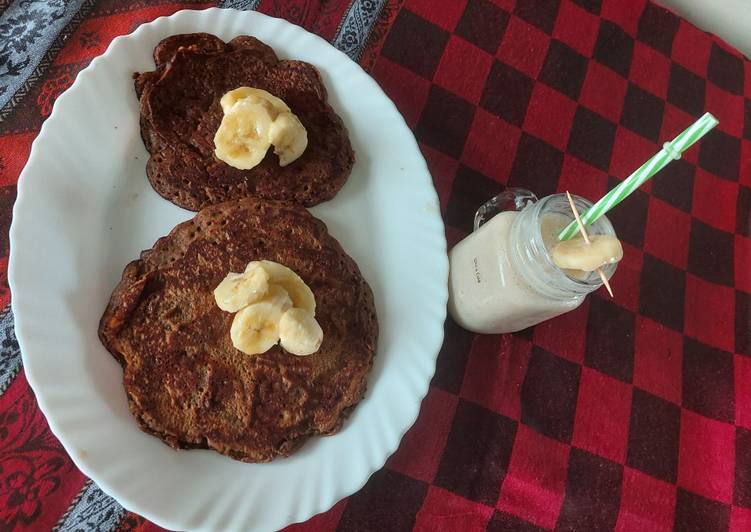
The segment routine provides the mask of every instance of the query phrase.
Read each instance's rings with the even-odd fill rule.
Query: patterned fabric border
[[[97,531],[112,530],[117,526],[125,511],[113,498],[107,495],[92,481],[88,480],[54,529],[55,532],[82,531]]]
[[[386,3],[386,0],[354,0],[347,11],[340,27],[333,41],[334,46],[345,53],[354,61],[359,61],[367,42],[369,36],[376,22],[381,11]]]
[[[261,0],[224,0],[219,3],[219,7],[226,8],[232,8],[240,10],[256,10]]]
[[[9,305],[0,315],[0,394],[4,393],[21,368],[21,357],[19,345],[16,338],[14,330],[14,316]]]
[[[19,0],[8,7],[0,17],[0,81],[0,106],[5,106],[18,91],[40,63],[46,51],[87,0],[74,0],[66,3],[62,0]]]

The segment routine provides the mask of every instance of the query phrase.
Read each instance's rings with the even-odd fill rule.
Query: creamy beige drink
[[[596,229],[602,234],[592,233],[592,244],[587,248],[582,247],[583,242],[576,238],[566,242],[558,242],[557,234],[570,220],[558,196],[551,196],[518,212],[512,211],[500,212],[453,248],[450,253],[449,312],[462,327],[479,333],[502,333],[518,331],[576,308],[582,303],[587,294],[600,286],[599,276],[592,271],[601,266],[607,275],[612,275],[617,261],[623,256],[620,244],[614,236],[612,226],[605,218]]]
[[[581,302],[584,296],[555,301],[532,289],[524,279],[510,257],[508,244],[511,225],[519,214],[515,212],[504,212],[498,214],[469,237],[457,244],[450,252],[450,263],[451,267],[449,311],[459,325],[472,331],[486,333],[499,333],[517,331],[576,308]]]

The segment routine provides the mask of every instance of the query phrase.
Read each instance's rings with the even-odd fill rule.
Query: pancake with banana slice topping
[[[191,220],[180,224],[126,267],[100,322],[99,337],[107,349],[123,365],[125,389],[131,410],[141,427],[174,448],[210,448],[241,461],[260,462],[290,454],[312,435],[335,433],[363,396],[375,352],[378,328],[372,292],[352,259],[328,233],[325,224],[296,204],[247,198],[206,207]]]
[[[253,37],[241,36],[227,42],[207,33],[175,35],[161,41],[154,50],[155,71],[134,74],[136,94],[139,98],[141,134],[150,156],[146,169],[149,181],[158,193],[178,206],[195,211],[208,205],[249,196],[290,201],[309,207],[332,198],[344,184],[354,164],[354,155],[344,123],[327,102],[327,92],[318,70],[307,62],[279,59],[271,48]]]

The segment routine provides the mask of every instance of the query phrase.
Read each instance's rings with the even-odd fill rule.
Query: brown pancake
[[[205,208],[192,219],[179,225],[141,254],[141,258],[128,264],[98,326],[101,342],[124,367],[124,384],[131,410],[143,429],[175,448],[211,448],[239,460],[257,462],[288,455],[312,435],[336,433],[349,411],[362,399],[376,347],[377,325],[372,293],[354,261],[342,249],[323,223],[295,204],[246,198]],[[278,346],[260,355],[247,355],[232,347],[229,330],[234,315],[218,309],[212,292],[229,271],[241,272],[249,261],[265,259],[275,261],[294,269],[311,288],[316,298],[316,317],[325,334],[320,350],[306,358],[291,355]]]
[[[161,42],[154,50],[156,70],[135,75],[135,89],[140,101],[142,139],[151,156],[147,164],[147,175],[154,189],[165,198],[186,209],[197,210],[211,204],[249,196],[288,201],[310,206],[332,198],[344,184],[353,166],[354,157],[345,126],[327,102],[327,92],[318,72],[312,65],[300,61],[278,60],[272,49],[253,37],[240,36],[227,43],[209,34],[184,34],[170,37]],[[270,150],[259,165],[249,170],[236,169],[215,157],[213,139],[223,116],[219,100],[226,92],[242,85],[263,89],[284,100],[306,128],[309,144],[301,157],[286,167],[279,167],[277,156]]]

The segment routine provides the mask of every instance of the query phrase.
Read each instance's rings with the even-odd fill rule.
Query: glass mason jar
[[[505,333],[517,331],[577,308],[588,294],[601,286],[602,282],[597,272],[584,273],[581,278],[573,277],[556,266],[544,242],[554,243],[556,231],[574,219],[566,196],[560,193],[539,199],[529,191],[518,188],[509,188],[480,207],[475,216],[474,232],[454,246],[450,253],[449,312],[457,323],[468,330],[480,333]],[[588,234],[616,235],[612,225],[604,215],[587,227]],[[573,195],[577,209],[583,213],[593,205],[586,199]],[[608,280],[616,270],[617,264],[606,264],[602,268]]]

